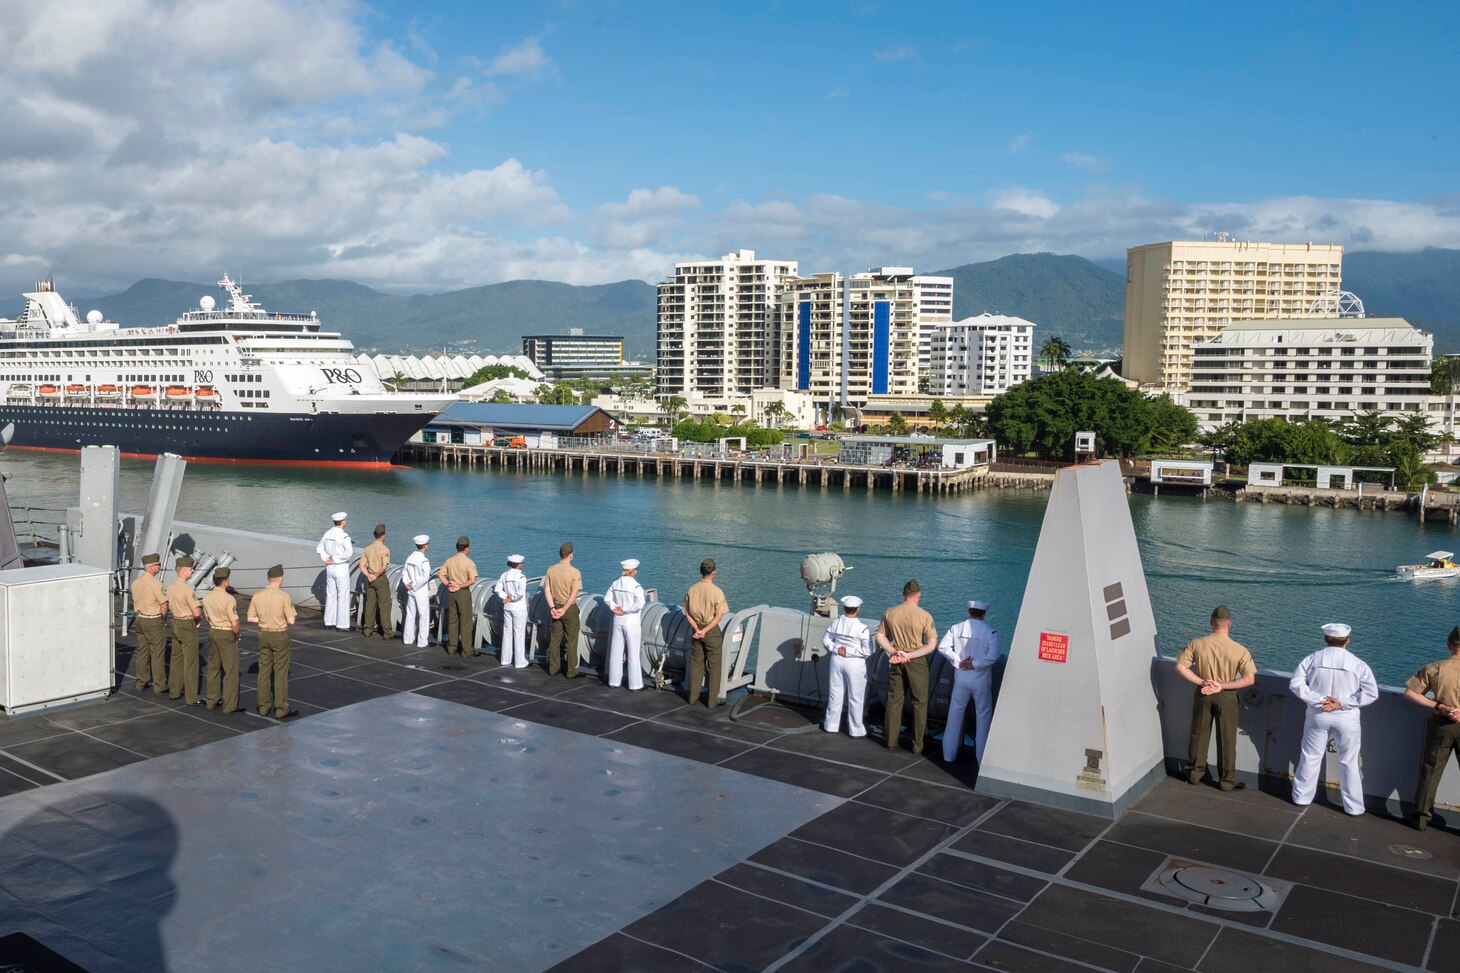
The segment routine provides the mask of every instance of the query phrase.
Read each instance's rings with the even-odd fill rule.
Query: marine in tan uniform
[[[579,676],[578,640],[580,628],[580,612],[576,601],[582,589],[582,574],[573,566],[574,548],[571,541],[565,541],[560,547],[560,560],[545,572],[543,589],[552,620],[548,650],[548,673],[556,676],[563,668],[566,655],[566,678],[573,679]]]
[[[709,685],[707,708],[713,710],[720,702],[722,680],[723,632],[719,626],[729,607],[723,592],[715,583],[717,576],[717,566],[714,560],[706,558],[700,565],[701,580],[688,589],[684,603],[684,611],[692,625],[692,651],[686,686],[688,704],[695,705],[707,676]]]
[[[876,634],[877,645],[889,654],[887,709],[885,716],[886,746],[895,750],[900,736],[906,696],[910,695],[913,702],[912,753],[922,753],[927,720],[929,667],[927,657],[937,648],[937,633],[932,616],[920,606],[921,591],[917,580],[909,580],[902,588],[903,602],[885,611]]]
[[[448,591],[447,608],[448,626],[447,653],[465,656],[477,656],[481,654],[476,648],[474,633],[474,612],[472,606],[471,586],[478,578],[477,567],[470,557],[470,538],[463,535],[457,539],[456,546],[457,553],[447,560],[438,571],[438,578]]]
[[[1414,802],[1414,809],[1407,821],[1418,830],[1425,830],[1432,815],[1436,792],[1451,753],[1455,753],[1460,761],[1460,626],[1453,628],[1447,640],[1449,658],[1427,664],[1406,682],[1406,699],[1431,710],[1425,725],[1423,756]]]
[[[1231,615],[1226,605],[1215,608],[1210,619],[1211,632],[1188,643],[1176,659],[1176,672],[1195,686],[1186,780],[1193,786],[1210,773],[1207,760],[1212,720],[1217,720],[1219,785],[1222,790],[1242,789],[1246,786],[1236,780],[1235,744],[1239,709],[1236,691],[1252,685],[1255,680],[1255,667],[1250,651],[1230,638]]]
[[[159,554],[149,553],[142,557],[143,571],[132,583],[130,590],[136,617],[137,649],[134,660],[137,692],[152,684],[154,694],[162,694],[166,688],[164,661],[166,642],[165,617],[167,613],[167,596],[158,577],[161,570]]]
[[[268,585],[252,597],[247,616],[248,621],[259,625],[259,668],[257,684],[257,703],[259,714],[266,717],[272,715],[281,720],[297,715],[298,711],[289,709],[288,688],[288,674],[292,645],[289,627],[296,622],[296,612],[291,596],[282,589],[284,568],[277,564],[267,569]]]
[[[200,704],[198,622],[202,613],[201,604],[190,581],[194,571],[194,560],[184,555],[175,562],[176,579],[167,589],[169,612],[172,618],[172,642],[169,670],[169,693],[173,700],[185,698],[187,706]]]
[[[367,582],[362,633],[367,638],[375,633],[377,622],[383,639],[393,639],[392,604],[394,600],[387,572],[390,562],[390,551],[384,543],[386,526],[379,523],[374,529],[374,540],[363,552],[360,562],[360,569]]]
[[[229,568],[217,568],[213,573],[214,587],[202,599],[202,608],[209,625],[209,649],[207,665],[205,702],[209,711],[221,703],[225,713],[243,712],[238,706],[239,682],[239,657],[238,636],[240,627],[236,598],[227,583],[231,573]]]

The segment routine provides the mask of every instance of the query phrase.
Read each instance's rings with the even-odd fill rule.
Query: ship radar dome
[[[210,295],[205,295],[200,299],[199,306],[205,312],[214,310],[215,304],[215,299]]]
[[[99,310],[93,309],[88,312],[86,319],[88,323],[94,325],[102,323],[104,319],[104,315]]]

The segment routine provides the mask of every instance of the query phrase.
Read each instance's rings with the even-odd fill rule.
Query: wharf
[[[1349,489],[1323,488],[1277,485],[1266,486],[1249,484],[1236,490],[1233,498],[1237,502],[1259,503],[1264,504],[1273,503],[1313,507],[1327,507],[1387,511],[1416,509],[1420,504],[1422,496],[1418,493],[1399,490],[1391,491],[1376,487],[1360,491]]]
[[[270,965],[309,969],[647,971],[999,970],[1144,973],[1281,969],[1288,973],[1460,969],[1460,841],[1447,828],[1411,832],[1380,807],[1350,819],[1321,787],[1317,804],[1293,807],[1284,780],[1227,793],[1167,778],[1117,822],[972,793],[975,765],[967,753],[952,765],[868,740],[807,730],[818,715],[773,704],[747,708],[738,722],[652,689],[636,694],[495,663],[321,628],[313,612],[296,629],[290,694],[302,717],[282,725],[253,713],[256,631],[245,626],[243,713],[228,716],[135,690],[127,673],[110,699],[0,724],[0,958],[51,971],[20,932],[94,973],[137,969],[235,971]],[[1228,912],[1177,897],[1154,884],[1176,862],[1239,870],[1273,886],[1280,900],[1266,911]],[[131,640],[120,640],[117,666],[130,671]]]
[[[811,487],[826,489],[905,492],[945,495],[962,493],[982,485],[990,470],[985,466],[954,470],[902,467],[847,465],[834,462],[782,461],[737,456],[714,458],[662,454],[618,452],[576,448],[518,448],[452,443],[407,443],[398,454],[401,460],[433,462],[445,466],[488,469],[493,468],[540,472],[560,472],[566,475],[595,473],[623,477],[702,480]]]

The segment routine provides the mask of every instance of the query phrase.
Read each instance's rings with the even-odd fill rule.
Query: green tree
[[[974,413],[961,403],[954,406],[948,413],[949,420],[956,435],[961,436],[965,435],[971,422]]]
[[[783,402],[778,400],[772,402],[763,409],[765,417],[770,420],[773,427],[777,429],[781,428],[783,421],[791,416]]]
[[[1175,403],[1169,396],[1165,395],[1147,400],[1147,412],[1151,424],[1145,441],[1140,448],[1142,452],[1170,450],[1196,440],[1198,432],[1197,419],[1189,410]]]
[[[731,405],[729,410],[731,414],[738,421],[742,419],[746,415],[747,409],[744,404],[738,402]]]
[[[677,424],[686,411],[687,407],[687,399],[680,395],[669,395],[660,399],[659,410],[664,413],[670,425]]]
[[[524,379],[531,379],[529,373],[519,367],[506,364],[492,364],[479,369],[466,379],[464,387],[468,388],[483,383],[509,377]]]
[[[504,389],[497,389],[487,401],[494,404],[511,404],[516,401],[511,394]]]
[[[1436,357],[1432,363],[1430,388],[1433,393],[1440,395],[1453,394],[1460,385],[1460,356]]]
[[[1075,431],[1095,430],[1102,451],[1121,456],[1131,455],[1147,441],[1156,422],[1148,399],[1114,379],[1101,379],[1084,369],[1056,371],[1018,385],[993,400],[986,411],[985,429],[1009,452],[1016,455],[1031,451],[1044,458],[1062,458],[1070,455]],[[1168,427],[1178,420],[1167,418]]]
[[[890,433],[897,436],[905,435],[908,430],[908,424],[901,411],[893,411],[889,417],[887,426]]]
[[[1041,346],[1039,353],[1040,360],[1044,362],[1048,371],[1055,371],[1063,368],[1063,362],[1071,353],[1071,347],[1062,337],[1055,335],[1046,339]]]
[[[940,429],[948,424],[949,417],[949,411],[940,399],[934,397],[929,406],[927,412],[927,419]]]

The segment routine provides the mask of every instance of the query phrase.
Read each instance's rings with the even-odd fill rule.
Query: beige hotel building
[[[1145,386],[1179,393],[1190,389],[1194,347],[1213,338],[1232,323],[1257,319],[1292,319],[1336,316],[1331,306],[1314,309],[1315,302],[1337,299],[1341,284],[1343,246],[1322,244],[1281,244],[1229,241],[1223,233],[1211,241],[1177,241],[1151,244],[1128,249],[1125,294],[1123,375]]]

